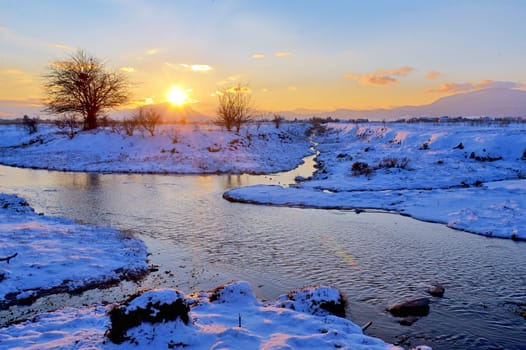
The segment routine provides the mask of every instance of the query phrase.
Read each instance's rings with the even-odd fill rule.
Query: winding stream
[[[1,192],[18,194],[27,199],[37,212],[72,218],[81,222],[112,226],[132,233],[145,241],[151,253],[150,260],[160,268],[137,287],[133,282],[109,290],[85,292],[82,296],[59,296],[45,299],[28,308],[13,308],[0,314],[0,318],[28,317],[36,310],[50,310],[61,305],[75,306],[93,302],[118,300],[139,288],[176,287],[188,292],[198,289],[209,289],[228,281],[241,279],[249,281],[260,298],[271,299],[294,288],[315,284],[324,284],[336,287],[345,293],[349,301],[349,318],[358,324],[373,323],[366,333],[393,343],[399,342],[406,346],[425,343],[436,349],[524,349],[526,342],[526,320],[520,315],[526,308],[526,244],[508,240],[492,239],[449,229],[441,225],[421,222],[409,218],[391,214],[271,207],[232,203],[222,199],[222,193],[230,188],[257,183],[291,184],[296,175],[308,175],[312,170],[312,156],[305,165],[291,172],[265,176],[226,176],[123,175],[51,172],[0,166]],[[432,298],[431,313],[410,327],[398,325],[398,320],[383,311],[388,305],[406,298],[425,296],[426,287],[434,283],[440,283],[446,287],[445,298]]]

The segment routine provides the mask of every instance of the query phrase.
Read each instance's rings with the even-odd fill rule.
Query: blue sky
[[[395,1],[232,0],[182,1],[108,0],[75,1],[0,0],[0,105],[39,101],[42,96],[41,77],[49,62],[66,57],[79,47],[106,61],[109,68],[124,70],[134,84],[134,101],[165,101],[167,92],[173,85],[186,92],[195,110],[212,111],[216,102],[215,92],[223,87],[240,83],[249,85],[258,108],[262,110],[287,110],[302,108],[329,110],[337,108],[370,108],[426,104],[446,95],[494,86],[521,88],[526,81],[526,71],[522,68],[526,57],[526,39],[523,26],[526,21],[526,1],[510,0],[480,1]]]

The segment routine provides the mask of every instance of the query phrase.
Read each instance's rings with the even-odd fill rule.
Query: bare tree
[[[44,75],[44,85],[47,101],[45,111],[58,114],[71,113],[80,114],[84,119],[84,129],[88,130],[96,128],[99,115],[105,111],[119,106],[129,101],[129,84],[125,76],[118,72],[108,72],[103,62],[79,49],[66,60],[53,62],[49,65],[47,74]]]
[[[218,116],[215,121],[216,125],[224,126],[229,132],[235,127],[238,133],[242,125],[248,122],[252,119],[251,111],[252,99],[249,87],[239,84],[236,86],[223,89],[217,92],[217,94],[219,101],[219,105],[217,111]]]

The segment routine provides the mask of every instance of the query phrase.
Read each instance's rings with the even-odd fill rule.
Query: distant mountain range
[[[329,112],[316,111],[312,110],[298,110],[280,113],[288,118],[323,117],[331,117],[337,119],[358,119],[381,120],[393,120],[401,118],[426,116],[433,117],[447,116],[452,117],[462,116],[466,117],[475,116],[506,117],[504,116],[526,117],[526,91],[513,89],[484,89],[471,92],[457,94],[441,98],[430,104],[418,106],[404,106],[391,109],[381,109],[363,110],[341,109]]]
[[[501,117],[510,116],[526,118],[526,91],[514,89],[493,88],[480,90],[443,97],[428,105],[414,106],[405,106],[389,109],[356,110],[350,109],[340,109],[333,111],[326,111],[307,109],[297,109],[290,111],[280,111],[279,114],[289,119],[302,119],[315,117],[331,117],[337,119],[348,119],[393,120],[404,118],[429,116],[434,117],[446,116],[453,117],[461,116],[465,117],[480,116]],[[200,112],[189,105],[181,107],[174,107],[168,103],[163,103],[154,105],[144,106],[158,111],[163,117],[163,122],[193,122],[214,119],[214,115],[208,115]],[[0,99],[0,117],[31,115],[38,115],[41,107],[29,106],[21,106],[17,108],[12,107]],[[132,110],[121,110],[110,113],[112,117],[121,118],[131,116]]]

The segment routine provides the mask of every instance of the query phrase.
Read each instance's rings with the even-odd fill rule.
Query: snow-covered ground
[[[255,203],[322,208],[359,208],[392,210],[423,220],[443,223],[453,228],[489,236],[526,240],[526,124],[499,125],[419,124],[361,124],[339,123],[329,125],[328,131],[316,137],[320,154],[317,158],[320,167],[314,177],[288,189],[277,186],[256,186],[234,189],[225,194],[227,199]]]
[[[21,126],[9,125],[0,125],[0,163],[7,165],[55,170],[130,173],[182,173],[186,174],[209,173],[269,173],[292,169],[302,163],[302,157],[312,153],[309,140],[304,134],[309,124],[299,123],[283,124],[279,130],[269,123],[260,125],[251,125],[243,127],[239,133],[228,132],[212,125],[160,125],[154,136],[136,131],[133,136],[113,132],[108,129],[79,133],[72,139],[61,133],[55,126],[41,125],[37,134],[28,135]]]
[[[8,261],[0,261],[0,309],[6,308],[10,305],[21,303],[30,303],[39,297],[52,293],[80,291],[119,282],[122,278],[139,278],[148,271],[146,247],[143,242],[109,228],[76,224],[70,220],[48,217],[36,214],[26,201],[16,196],[0,194],[0,258],[15,256]]]
[[[95,306],[77,309],[68,308],[41,315],[30,321],[0,329],[0,343],[3,347],[13,349],[77,349],[81,348],[100,349],[165,349],[169,348],[200,349],[318,349],[402,349],[363,334],[361,328],[350,321],[333,315],[319,307],[319,305],[338,302],[339,292],[327,287],[310,288],[289,293],[271,304],[263,304],[256,299],[249,285],[245,282],[236,282],[225,285],[215,291],[186,295],[176,290],[165,289],[149,291],[120,306],[121,315],[133,315],[132,320],[143,319],[142,323],[137,326],[120,330],[112,329],[112,333],[106,333],[112,326],[109,314],[111,307]],[[106,334],[112,338],[123,342],[119,344],[110,341]],[[180,312],[188,317],[187,324],[184,317],[175,317]],[[423,346],[418,349],[431,349]],[[298,311],[292,310],[292,304]]]

